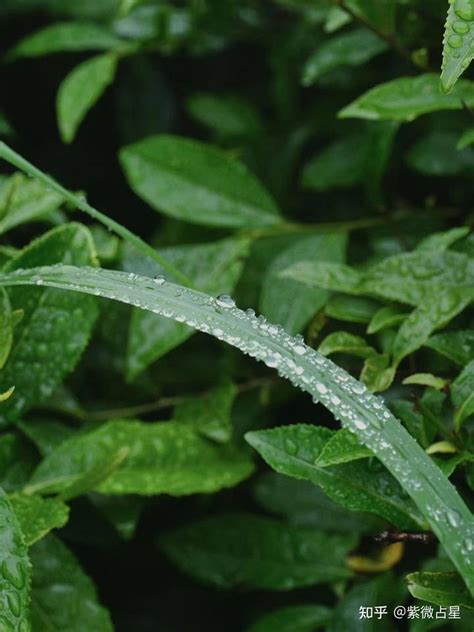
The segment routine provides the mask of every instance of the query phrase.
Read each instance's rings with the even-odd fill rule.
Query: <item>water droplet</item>
[[[448,522],[451,526],[455,528],[460,526],[462,519],[460,513],[455,510],[451,509],[447,511],[446,516]]]
[[[340,398],[337,396],[332,394],[331,399],[332,404],[336,406],[340,404],[341,402]]]
[[[1,568],[2,574],[4,578],[8,581],[14,586],[19,589],[23,588],[25,584],[25,574],[22,567],[21,563],[10,558],[4,561]]]
[[[464,21],[455,21],[452,26],[453,30],[457,33],[461,34],[465,34],[469,32],[470,29],[468,24]]]
[[[225,309],[227,308],[231,308],[235,307],[235,302],[230,296],[225,294],[221,294],[216,298],[216,302],[218,306]]]
[[[469,538],[466,538],[464,541],[464,545],[467,551],[469,551],[469,552],[474,550],[474,543],[473,539]]]
[[[19,617],[21,613],[21,600],[20,595],[16,592],[8,593],[7,598],[8,604],[12,613],[17,617]]]
[[[367,429],[368,425],[365,421],[359,418],[357,418],[354,420],[354,424],[358,429],[363,430]]]
[[[366,389],[365,385],[360,382],[355,382],[353,389],[354,393],[361,395],[362,394],[366,391]]]
[[[288,438],[284,440],[284,446],[287,453],[291,455],[295,455],[297,453],[298,449],[297,444],[292,440]]]
[[[463,20],[469,21],[474,19],[474,8],[472,4],[472,0],[457,0],[455,8],[455,14]]]
[[[326,394],[328,390],[326,386],[322,383],[321,382],[317,382],[315,386],[316,386],[316,390],[321,394]]]
[[[163,286],[166,282],[166,278],[162,275],[157,275],[154,277],[154,281],[155,285],[159,286]]]

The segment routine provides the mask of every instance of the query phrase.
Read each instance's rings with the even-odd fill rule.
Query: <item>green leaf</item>
[[[336,581],[350,577],[351,573],[345,565],[345,558],[356,542],[356,537],[348,535],[331,535],[309,529],[286,525],[274,520],[248,514],[228,514],[209,518],[194,524],[185,526],[160,538],[160,544],[166,555],[186,573],[201,581],[223,588],[231,588],[235,586],[272,590],[288,590],[329,581]]]
[[[194,430],[181,423],[171,422],[143,423],[138,421],[117,420],[108,422],[96,429],[76,435],[62,443],[39,464],[30,481],[29,489],[46,493],[62,491],[95,468],[99,468],[113,455],[124,449],[129,449],[124,461],[111,471],[105,480],[100,480],[89,488],[108,494],[132,494],[151,495],[155,494],[186,495],[197,493],[211,493],[223,488],[232,487],[251,474],[253,467],[249,458],[232,446],[217,446],[196,434]]]
[[[17,519],[10,502],[4,491],[0,487],[0,522],[2,526],[1,535],[0,558],[0,611],[0,625],[5,630],[23,630],[29,632],[30,628],[29,610],[31,566],[23,536]]]
[[[359,66],[369,61],[374,57],[388,49],[385,41],[370,30],[361,28],[331,38],[318,47],[305,63],[302,74],[302,83],[306,86],[312,85],[323,75],[341,66]]]
[[[62,216],[56,212],[64,200],[59,194],[46,188],[42,183],[29,179],[19,173],[15,173],[6,182],[0,190],[0,234],[4,234],[15,227],[34,221],[43,221],[60,220]]]
[[[377,312],[373,314],[372,318],[367,328],[367,334],[373,334],[385,329],[392,327],[404,321],[408,314],[399,310],[398,308],[391,306],[386,306],[380,308]]]
[[[456,146],[456,133],[448,131],[441,131],[435,130],[418,140],[411,148],[407,154],[407,162],[412,169],[416,170],[425,175],[432,176],[467,176],[473,173],[474,169],[474,150],[470,148],[463,151],[459,151]]]
[[[395,365],[399,364],[402,359],[425,344],[433,331],[444,326],[470,304],[472,300],[472,293],[457,289],[448,290],[440,292],[436,295],[429,295],[424,298],[424,302],[407,317],[398,331],[392,346],[392,351]]]
[[[230,238],[206,244],[192,245],[167,248],[161,250],[167,260],[173,263],[178,269],[191,278],[195,286],[206,292],[217,295],[232,292],[241,274],[244,260],[248,252],[248,240],[241,238]],[[132,380],[151,364],[186,340],[193,334],[193,330],[184,324],[174,322],[164,318],[159,320],[152,314],[139,310],[133,310],[130,326],[126,361],[127,379]],[[124,247],[124,267],[132,274],[137,272],[152,277],[160,277],[165,270],[155,262],[138,254],[134,249]]]
[[[113,632],[113,627],[107,610],[99,604],[95,587],[90,579],[84,572],[76,559],[66,546],[56,537],[50,535],[35,544],[30,551],[33,566],[32,599],[32,626],[35,632],[82,632],[89,630],[96,632]]]
[[[42,419],[35,419],[20,421],[17,425],[22,431],[36,446],[42,456],[46,456],[61,444],[61,443],[75,434],[74,429],[59,422]]]
[[[162,135],[149,138],[124,148],[120,151],[120,160],[130,185],[135,193],[157,210],[167,215],[193,223],[213,226],[254,228],[275,225],[281,221],[278,210],[273,200],[251,172],[243,165],[224,151],[196,141],[178,137]]]
[[[417,246],[417,250],[429,250],[435,252],[435,251],[439,252],[447,249],[452,245],[470,233],[470,228],[466,226],[461,226],[445,231],[431,234],[423,239]]]
[[[174,414],[174,421],[191,426],[198,433],[220,443],[228,442],[231,438],[232,434],[231,411],[237,392],[235,385],[229,380],[224,379],[219,384],[203,395],[187,398],[175,407]]]
[[[451,399],[453,404],[456,408],[454,420],[456,431],[458,431],[467,418],[474,414],[474,359],[464,367],[464,369],[452,384],[451,389]]]
[[[62,141],[70,144],[74,139],[78,128],[88,112],[112,82],[116,73],[117,63],[117,56],[113,54],[104,54],[87,60],[74,68],[71,72],[62,82],[58,91],[56,104],[58,125]]]
[[[321,467],[327,467],[331,465],[335,465],[373,456],[373,454],[368,448],[361,444],[355,435],[346,429],[341,429],[334,434],[324,446],[315,463]]]
[[[441,78],[441,86],[444,92],[448,93],[452,90],[459,78],[464,72],[471,62],[474,57],[474,39],[471,30],[474,25],[474,8],[470,0],[451,0],[449,6],[443,42],[443,60]]]
[[[329,440],[334,436],[334,432],[325,428],[300,424],[267,430],[247,433],[246,439],[261,455],[269,465],[279,473],[310,481],[321,488],[325,494],[349,509],[377,514],[401,528],[423,528],[423,520],[396,482],[383,468],[376,472],[368,462],[362,461],[342,464],[329,467],[320,466],[318,460]]]
[[[21,494],[17,494],[10,497],[10,502],[21,528],[27,546],[30,546],[45,536],[53,529],[60,528],[66,524],[69,514],[69,507],[56,498],[44,499],[38,496],[28,496]]]
[[[372,533],[384,529],[385,523],[374,515],[348,510],[325,495],[320,488],[308,481],[295,479],[272,472],[267,472],[258,479],[254,489],[254,496],[257,503],[266,511],[282,517],[291,524],[312,527],[332,533]]]
[[[462,110],[464,101],[470,107],[474,105],[474,83],[469,81],[461,80],[449,95],[443,95],[439,89],[439,77],[434,74],[425,74],[420,76],[398,78],[371,89],[345,108],[339,114],[340,118],[361,118],[371,120],[391,120],[403,122],[411,122],[421,115],[441,110]]]
[[[392,383],[395,375],[395,368],[390,365],[390,356],[384,352],[383,354],[375,353],[367,357],[363,367],[360,379],[367,387],[371,392],[381,392],[387,390]]]
[[[290,606],[273,611],[263,616],[248,628],[247,627],[246,632],[313,632],[317,629],[325,627],[329,621],[331,616],[331,611],[328,607],[308,604],[304,605]]]
[[[13,346],[7,363],[0,375],[0,393],[14,385],[15,391],[12,397],[0,406],[0,418],[3,422],[16,420],[32,406],[46,400],[76,364],[87,344],[97,315],[96,303],[91,297],[67,296],[50,288],[38,287],[34,289],[10,288],[9,293],[13,309],[22,309],[24,313],[22,320],[15,326]],[[40,264],[55,264],[63,262],[85,265],[94,263],[95,256],[89,231],[82,225],[72,223],[52,230],[34,241],[6,264],[3,270],[10,272]]]
[[[293,334],[299,333],[307,323],[312,316],[324,306],[328,298],[328,293],[324,290],[317,288],[310,290],[304,285],[294,280],[280,278],[280,271],[301,260],[325,261],[344,261],[347,238],[345,234],[327,234],[302,238],[284,249],[272,262],[268,267],[264,278],[260,303],[261,312],[270,319],[281,324],[288,331]]]
[[[415,598],[439,605],[444,606],[456,605],[470,608],[474,608],[474,601],[467,590],[460,576],[456,573],[416,572],[406,576],[406,580],[409,591]]]
[[[402,383],[406,385],[419,385],[428,386],[433,388],[437,390],[441,390],[445,388],[447,384],[446,380],[429,373],[417,373],[411,375],[404,379]]]
[[[372,25],[376,27],[380,31],[385,34],[389,34],[393,32],[395,25],[396,0],[346,0],[347,6],[359,16],[366,19]]]
[[[379,304],[372,300],[362,297],[347,296],[343,294],[337,294],[332,296],[327,303],[325,309],[326,316],[347,322],[366,323],[370,322],[373,316],[379,309]]]
[[[262,132],[263,124],[258,112],[249,101],[237,96],[206,94],[205,93],[196,93],[189,98],[186,105],[191,117],[212,130],[222,137],[244,137],[253,136]]]
[[[343,422],[343,426],[353,431],[398,480],[422,511],[452,561],[462,574],[470,590],[474,591],[474,572],[461,551],[463,539],[473,537],[473,521],[471,513],[454,487],[410,435],[385,407],[381,400],[367,392],[363,385],[333,363],[274,325],[236,308],[228,301],[223,305],[206,295],[168,282],[158,289],[152,279],[136,276],[132,279],[122,272],[70,266],[63,266],[58,268],[44,267],[0,275],[0,286],[35,285],[39,279],[42,284],[73,291],[97,295],[137,306],[171,318],[182,318],[188,323],[238,348],[274,368],[278,367],[282,376],[311,394],[316,401],[320,401]],[[338,467],[356,466],[360,464],[346,464]]]
[[[288,268],[280,273],[281,278],[290,278],[305,284],[311,287],[320,287],[329,290],[352,294],[356,294],[360,291],[360,287],[363,277],[358,271],[347,265],[325,262],[318,262],[304,261],[292,265]]]
[[[26,57],[35,57],[67,51],[100,50],[107,50],[121,44],[121,40],[114,36],[111,31],[94,23],[82,22],[60,22],[48,26],[24,38],[13,47],[7,55],[11,59]]]
[[[474,359],[474,330],[467,330],[463,331],[443,332],[432,336],[425,342],[425,346],[436,351],[459,365],[464,366]]]
[[[364,338],[355,335],[348,332],[340,331],[329,334],[322,342],[318,348],[319,352],[326,356],[336,353],[342,353],[363,358],[367,358],[376,352],[374,348],[370,346]]]
[[[4,367],[11,349],[13,341],[13,323],[11,306],[7,291],[3,289],[0,293],[0,370]]]

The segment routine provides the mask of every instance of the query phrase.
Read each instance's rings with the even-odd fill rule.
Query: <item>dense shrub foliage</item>
[[[471,177],[474,173],[474,85],[468,69],[474,55],[474,1],[468,0],[132,0],[4,0],[0,5],[2,48],[0,112],[0,541],[0,631],[195,631],[294,632],[364,630],[474,629],[474,250]]]

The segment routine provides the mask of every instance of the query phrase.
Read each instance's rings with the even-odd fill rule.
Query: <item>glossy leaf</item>
[[[449,93],[453,88],[460,77],[469,65],[474,57],[473,46],[474,48],[474,41],[471,30],[474,25],[474,8],[469,0],[452,0],[449,7],[447,19],[445,27],[442,71],[441,76],[441,85],[444,92]]]
[[[313,84],[324,74],[344,65],[355,66],[362,65],[387,49],[387,45],[381,37],[366,29],[357,29],[350,32],[335,36],[325,42],[309,57],[304,66],[302,74],[302,83],[307,86]]]
[[[451,397],[453,404],[456,408],[454,420],[457,431],[467,419],[470,416],[474,414],[474,360],[465,366],[463,370],[453,383],[451,387]]]
[[[209,128],[221,137],[229,137],[252,136],[263,131],[263,124],[258,112],[251,103],[241,98],[233,96],[224,96],[205,93],[196,93],[187,100],[187,108],[192,118]]]
[[[3,422],[16,420],[33,405],[46,400],[75,366],[87,344],[97,315],[95,299],[58,293],[50,288],[37,287],[29,290],[14,287],[8,291],[13,309],[23,309],[23,319],[15,326],[13,346],[8,361],[0,375],[0,393],[13,385],[15,389],[14,395],[0,407],[0,418]],[[6,264],[4,270],[10,272],[26,267],[63,262],[86,265],[95,263],[95,255],[89,231],[82,225],[72,223],[52,230],[34,241]]]
[[[232,446],[217,446],[197,435],[193,429],[177,422],[145,423],[125,420],[107,422],[95,430],[83,433],[65,441],[42,461],[31,478],[29,488],[46,493],[61,491],[97,467],[101,468],[108,458],[124,449],[128,450],[124,457],[104,480],[97,481],[95,488],[102,493],[115,494],[133,494],[150,495],[155,494],[186,495],[196,493],[210,493],[226,487],[232,487],[251,474],[253,467],[249,458]]]
[[[374,513],[397,525],[401,528],[419,528],[423,526],[423,521],[394,479],[380,468],[375,477],[370,464],[364,461],[343,464],[330,467],[320,466],[318,460],[328,442],[335,435],[332,431],[317,426],[297,425],[247,433],[246,439],[278,473],[308,480],[321,487],[325,494],[349,509]]]
[[[345,557],[356,542],[356,537],[348,535],[333,535],[293,526],[288,526],[277,521],[248,514],[230,514],[209,518],[195,524],[187,525],[167,534],[160,539],[160,544],[166,555],[186,573],[206,583],[225,588],[236,586],[273,590],[287,590],[347,578],[350,574],[345,565]]]
[[[85,574],[75,557],[59,539],[51,535],[33,545],[30,551],[33,566],[32,599],[31,605],[33,629],[38,632],[60,632],[66,629],[71,632],[82,632],[87,629],[97,632],[112,632],[113,628],[108,612],[99,604],[95,587],[89,577]]]
[[[0,602],[1,606],[0,619],[0,624],[6,630],[24,630],[28,632],[30,628],[29,606],[30,596],[31,566],[19,522],[4,491],[0,489],[0,520],[2,525],[1,534],[0,559]]]
[[[467,330],[463,331],[443,332],[432,336],[425,342],[425,346],[447,357],[458,365],[464,366],[474,359],[474,330]]]
[[[58,22],[22,39],[9,53],[9,58],[35,57],[67,51],[100,50],[107,50],[120,44],[121,40],[114,36],[111,31],[92,22]]]
[[[414,572],[406,576],[406,580],[408,588],[411,594],[418,599],[443,606],[457,605],[474,608],[474,601],[466,589],[464,584],[459,576],[455,573]]]
[[[105,54],[90,59],[77,66],[63,81],[58,91],[56,104],[58,125],[63,142],[70,143],[74,140],[78,128],[89,111],[114,79],[117,65],[117,57],[113,54]]]
[[[45,536],[53,529],[60,528],[66,524],[69,514],[69,508],[64,503],[57,499],[50,498],[44,499],[38,496],[29,496],[17,494],[10,497],[11,504],[22,531],[26,545],[30,546]]]
[[[360,443],[355,435],[346,429],[341,429],[334,434],[324,446],[316,461],[318,466],[323,467],[331,466],[373,456],[371,451]]]
[[[120,155],[121,163],[130,185],[136,193],[157,210],[167,215],[189,222],[213,226],[253,228],[277,224],[280,220],[278,210],[273,200],[251,172],[242,164],[221,150],[197,141],[171,136],[162,135],[149,138],[122,149]]]
[[[329,334],[318,347],[319,352],[326,356],[336,353],[342,353],[363,358],[367,358],[376,352],[374,348],[370,346],[364,338],[355,335],[348,332],[340,331]]]
[[[387,83],[376,86],[364,94],[338,113],[341,118],[361,118],[371,120],[390,120],[404,122],[409,122],[424,114],[441,110],[462,110],[464,101],[468,106],[474,106],[474,83],[464,80],[460,81],[449,95],[442,94],[439,89],[439,77],[434,74],[426,74],[418,76],[397,78]]]

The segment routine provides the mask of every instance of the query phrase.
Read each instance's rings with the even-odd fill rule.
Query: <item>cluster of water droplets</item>
[[[465,37],[469,35],[474,22],[474,2],[471,0],[448,0],[453,7],[455,18],[454,20],[448,19],[446,32],[445,43],[449,48],[449,55],[458,60],[461,55],[460,50],[466,43]],[[465,60],[461,65],[464,70],[471,61],[467,56]]]
[[[326,357],[307,346],[301,336],[292,337],[280,326],[267,321],[262,315],[257,316],[252,309],[242,310],[236,307],[234,300],[228,294],[214,297],[170,283],[162,276],[150,278],[128,273],[90,268],[77,268],[60,265],[38,271],[32,279],[30,271],[17,271],[9,275],[11,280],[30,275],[30,282],[65,288],[121,301],[175,320],[219,339],[239,349],[246,354],[277,370],[279,375],[289,380],[297,387],[311,394],[314,402],[321,402],[347,428],[356,434],[377,456],[395,476],[413,498],[424,493],[423,505],[428,491],[433,504],[424,509],[429,514],[433,528],[441,521],[445,527],[456,530],[462,527],[469,535],[464,541],[462,555],[473,550],[474,524],[466,525],[460,511],[454,508],[447,509],[443,495],[456,494],[434,463],[430,476],[420,477],[420,473],[429,463],[424,457],[422,468],[421,449],[385,406],[381,398],[368,391],[366,387]]]

